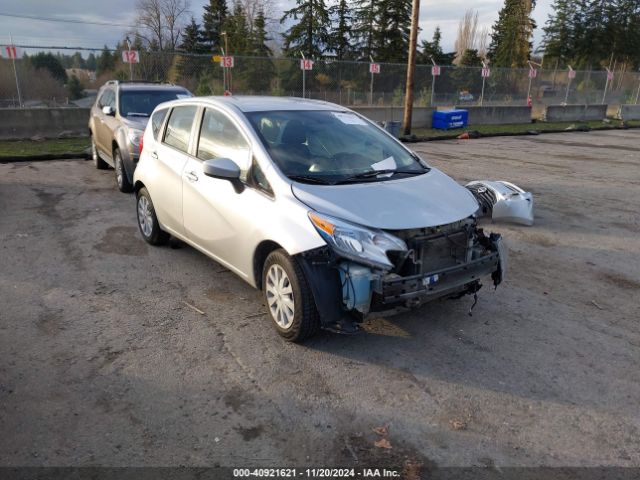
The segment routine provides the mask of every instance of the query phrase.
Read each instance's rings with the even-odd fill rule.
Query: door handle
[[[152,158],[157,159],[158,159],[158,156],[156,152],[151,152],[150,155]]]
[[[185,176],[190,182],[194,182],[198,181],[198,177],[195,172],[192,171],[185,174]]]

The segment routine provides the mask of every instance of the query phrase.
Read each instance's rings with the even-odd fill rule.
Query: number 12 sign
[[[122,52],[122,61],[125,63],[139,63],[140,59],[139,58],[139,52],[134,50],[126,50]]]

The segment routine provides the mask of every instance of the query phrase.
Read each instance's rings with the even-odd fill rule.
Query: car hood
[[[149,117],[139,117],[127,117],[122,120],[123,124],[130,128],[140,130],[145,130],[147,124],[149,120]]]
[[[432,168],[427,174],[402,179],[330,186],[294,182],[291,189],[296,198],[314,210],[365,226],[389,230],[395,230],[428,227],[448,224],[468,217],[477,211],[478,203],[470,192],[439,170]]]

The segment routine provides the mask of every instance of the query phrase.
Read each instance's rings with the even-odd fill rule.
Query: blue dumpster
[[[442,129],[446,130],[450,129],[463,128],[468,125],[468,110],[440,110],[438,111],[434,111],[432,121],[432,128],[437,129]]]

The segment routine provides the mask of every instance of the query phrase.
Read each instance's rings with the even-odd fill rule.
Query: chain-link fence
[[[299,59],[281,58],[234,57],[233,68],[223,69],[213,56],[157,52],[140,52],[140,62],[130,66],[121,62],[119,52],[114,52],[115,66],[110,70],[98,74],[81,68],[66,72],[77,76],[85,89],[85,99],[70,100],[68,87],[44,70],[35,70],[28,59],[22,58],[15,61],[15,73],[11,59],[0,59],[0,106],[19,106],[16,73],[23,105],[86,105],[99,87],[108,79],[161,81],[183,85],[197,95],[221,95],[227,90],[235,94],[242,94],[304,97],[324,100],[348,106],[402,106],[404,97],[406,77],[406,64],[380,64],[380,73],[370,74],[370,63],[337,61],[327,59],[314,61],[312,70],[302,71]],[[607,71],[577,71],[538,69],[533,76],[529,69],[513,69],[491,68],[489,76],[483,80],[481,68],[445,66],[441,68],[439,76],[433,77],[431,65],[417,65],[415,79],[415,106],[526,105],[530,101],[534,107],[565,103],[571,104],[604,103],[611,105],[639,103],[640,75],[635,72],[616,71],[608,77]]]

